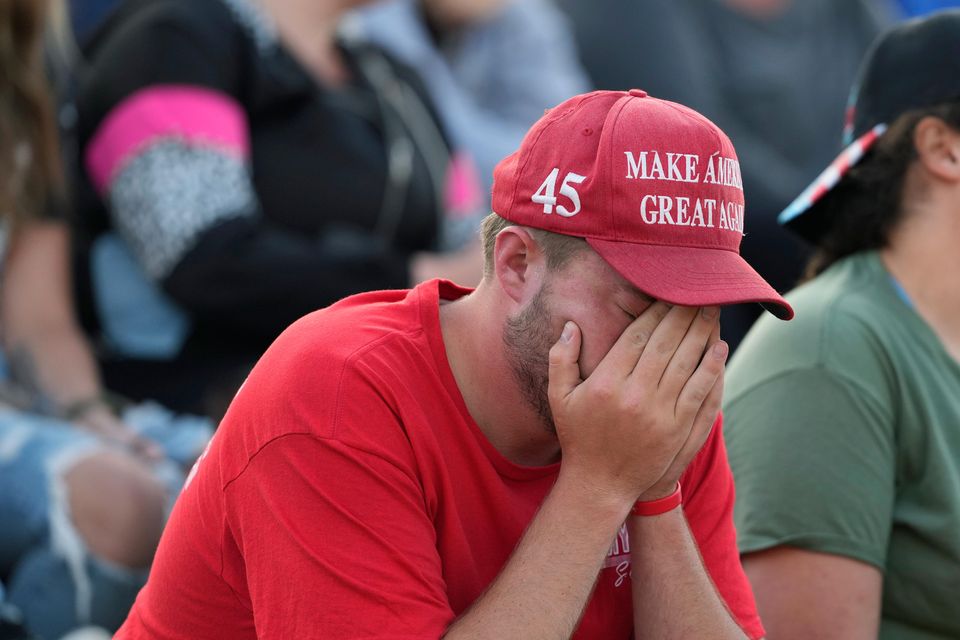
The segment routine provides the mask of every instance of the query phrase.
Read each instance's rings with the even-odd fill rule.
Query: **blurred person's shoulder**
[[[132,96],[157,85],[190,85],[203,87],[237,97],[244,72],[259,58],[252,19],[248,28],[228,5],[228,0],[126,0],[109,17],[81,46],[85,63],[80,69],[78,86],[79,132],[81,144],[85,144],[105,117],[115,108]]]
[[[246,6],[246,0],[126,0],[81,45],[87,64],[81,75],[81,81],[95,81],[96,85],[119,86],[162,80],[168,75],[174,80],[179,72],[187,82],[195,76],[204,77],[214,72],[219,73],[240,63],[236,58],[248,56],[243,50],[255,50],[250,42],[255,41],[256,13],[252,8],[244,14],[230,8],[234,4]],[[207,70],[190,69],[190,65],[211,67]]]
[[[785,295],[797,314],[791,322],[781,322],[767,316],[758,320],[731,359],[725,383],[725,402],[732,403],[766,383],[798,373],[820,372],[853,382],[864,388],[884,388],[890,380],[895,357],[891,352],[899,342],[910,339],[908,323],[904,317],[907,311],[877,253],[870,251],[844,258],[819,275]]]

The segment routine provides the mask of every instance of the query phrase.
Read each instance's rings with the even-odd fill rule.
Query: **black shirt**
[[[190,315],[191,333],[177,353],[167,355],[162,376],[184,377],[184,368],[170,366],[170,358],[207,371],[211,363],[251,362],[282,329],[299,316],[359,291],[408,286],[410,254],[435,247],[443,203],[441,193],[449,156],[448,146],[416,77],[374,48],[340,42],[352,79],[348,87],[323,88],[283,47],[270,23],[249,0],[128,0],[90,42],[78,97],[80,146],[85,158],[80,217],[83,257],[104,231],[118,230],[150,279]],[[85,281],[78,290],[89,322],[96,324],[95,288],[109,283]],[[242,132],[218,141],[216,130],[235,113]],[[141,373],[139,384],[166,387],[171,383]],[[118,352],[105,354],[108,378],[110,361],[132,359]],[[212,130],[204,130],[203,110],[213,113]],[[149,389],[130,389],[131,395],[161,395]],[[174,397],[163,397],[176,407],[191,408]]]

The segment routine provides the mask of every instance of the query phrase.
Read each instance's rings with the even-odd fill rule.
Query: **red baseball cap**
[[[780,319],[791,320],[794,310],[738,253],[743,234],[744,200],[739,165],[732,143],[720,129],[702,115],[682,105],[650,97],[640,89],[625,91],[598,91],[573,97],[548,111],[527,133],[518,150],[500,162],[494,170],[493,211],[516,224],[586,239],[590,246],[629,282],[652,297],[677,305],[698,306],[758,302]]]

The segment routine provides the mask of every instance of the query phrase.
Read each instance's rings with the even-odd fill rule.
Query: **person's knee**
[[[74,526],[88,548],[94,555],[112,563],[131,568],[144,568],[150,564],[163,526],[166,497],[162,485],[154,479],[143,463],[128,455],[118,452],[102,452],[81,460],[64,475],[71,516]]]

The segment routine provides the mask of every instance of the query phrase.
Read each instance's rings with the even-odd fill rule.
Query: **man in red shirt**
[[[727,137],[700,114],[636,90],[579,95],[549,111],[495,172],[494,213],[484,222],[485,278],[473,292],[444,281],[429,281],[411,290],[356,295],[298,321],[278,339],[250,375],[175,506],[148,581],[118,638],[631,638],[757,638],[764,634],[738,558],[732,521],[733,489],[718,419],[726,345],[719,338],[719,304],[758,300],[784,319],[793,311],[738,255],[743,226],[743,198],[736,155]]]

